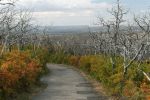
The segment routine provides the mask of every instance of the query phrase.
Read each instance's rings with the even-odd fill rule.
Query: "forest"
[[[133,15],[133,19],[131,16],[129,21],[125,18],[131,10],[126,9],[121,5],[121,1],[117,0],[116,4],[111,9],[107,11],[111,18],[109,19],[104,18],[101,16],[97,17],[97,26],[104,28],[99,32],[92,32],[89,26],[88,33],[68,34],[48,34],[46,27],[41,30],[39,25],[32,25],[32,13],[27,10],[18,10],[15,4],[18,1],[11,1],[4,3],[0,0],[0,19],[0,100],[16,100],[17,96],[21,93],[25,92],[29,92],[34,85],[38,85],[40,78],[48,72],[46,65],[48,63],[62,64],[71,65],[82,71],[94,79],[101,83],[105,90],[108,95],[113,96],[117,98],[126,97],[130,100],[150,100],[150,34],[150,11],[144,14],[138,15]]]

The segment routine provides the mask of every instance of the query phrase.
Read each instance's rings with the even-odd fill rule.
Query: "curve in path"
[[[63,65],[57,65],[49,64],[48,67],[50,70],[50,74],[42,78],[41,80],[48,85],[47,88],[38,93],[39,94],[34,95],[32,100],[107,100],[107,98],[97,93],[93,88],[90,82],[84,78],[81,74],[74,70],[68,67],[66,67]]]

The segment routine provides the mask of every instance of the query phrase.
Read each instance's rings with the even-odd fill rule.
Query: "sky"
[[[37,24],[45,26],[46,25],[62,26],[77,25],[93,25],[96,23],[97,19],[95,19],[99,16],[101,16],[107,18],[110,16],[107,14],[107,10],[112,8],[116,0],[20,0],[17,2],[17,6],[22,8],[25,9],[29,9],[33,14],[33,18]],[[150,10],[150,0],[121,0],[121,4],[125,7],[123,8],[129,9],[131,13],[139,14],[141,13],[145,13],[149,8]]]

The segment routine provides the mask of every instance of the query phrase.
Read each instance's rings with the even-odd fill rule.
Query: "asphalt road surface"
[[[33,96],[32,100],[108,100],[105,96],[101,95],[94,90],[90,82],[86,79],[78,72],[74,70],[71,68],[67,67],[64,65],[59,65],[49,64],[48,67],[50,69],[50,73],[46,76],[41,79],[41,81],[47,84],[47,87],[45,89],[34,95]]]

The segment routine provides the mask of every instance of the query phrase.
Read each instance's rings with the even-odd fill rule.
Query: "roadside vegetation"
[[[0,100],[16,100],[16,99],[20,94],[25,93],[30,93],[33,86],[38,86],[40,82],[40,80],[39,80],[41,76],[48,72],[48,68],[47,70],[46,65],[48,58],[48,43],[47,36],[43,33],[39,34],[39,31],[38,26],[32,25],[32,18],[31,13],[27,10],[22,10],[16,9],[15,3],[16,2],[12,0],[8,0],[6,3],[2,1],[0,1],[1,8],[0,9]]]
[[[56,54],[54,54],[49,58],[51,63],[64,64],[72,65],[73,66],[81,70],[102,84],[106,93],[107,94],[116,98],[124,98],[134,100],[141,100],[146,99],[144,100],[149,100],[150,96],[150,84],[149,80],[145,77],[141,70],[138,70],[137,67],[139,65],[136,61],[132,64],[130,70],[129,68],[128,73],[125,80],[123,74],[123,69],[122,65],[123,61],[123,58],[119,56],[117,57],[116,58],[117,62],[116,63],[116,67],[113,69],[111,65],[112,65],[108,55],[98,54],[100,55],[92,55],[80,56],[68,55],[64,55],[62,52],[61,56]],[[150,63],[146,61],[143,61],[141,65],[143,70],[146,72],[150,72],[149,67],[150,67]]]
[[[44,59],[44,60],[46,59],[42,57],[40,52],[38,52],[38,55],[35,55],[31,53],[33,52],[29,50],[21,51],[13,50],[13,51],[3,54],[3,56],[0,60],[0,80],[0,100],[10,100],[14,99],[21,93],[26,92],[30,92],[30,90],[34,85],[38,85],[40,76],[44,74],[47,70],[46,69],[46,62],[42,60]],[[45,50],[39,50],[41,51],[43,56],[47,56],[42,53],[46,51]]]
[[[103,84],[104,88],[106,89],[106,93],[112,96],[134,100],[150,100],[150,74],[149,76],[150,71],[149,66],[150,68],[149,54],[150,40],[150,13],[148,12],[144,15],[134,15],[133,18],[125,19],[124,17],[128,15],[129,10],[124,9],[121,4],[119,0],[117,0],[116,4],[111,8],[113,9],[108,10],[108,14],[110,17],[110,19],[106,19],[102,17],[98,17],[98,25],[104,29],[100,32],[91,32],[89,26],[89,34],[82,35],[76,36],[77,35],[57,37],[59,42],[55,51],[59,51],[51,55],[49,59],[53,63],[60,63],[72,65],[82,70],[89,75],[98,81]],[[127,20],[132,20],[129,24]],[[56,37],[53,38],[57,40]]]
[[[121,5],[119,0],[117,0],[116,5],[109,11],[109,15],[113,17],[108,20],[102,17],[98,17],[98,25],[104,28],[101,32],[91,32],[89,27],[89,33],[83,34],[52,35],[48,34],[47,29],[39,30],[40,28],[38,26],[32,25],[32,18],[30,12],[22,10],[15,9],[15,1],[4,4],[3,5],[4,8],[0,9],[0,75],[0,100],[9,100],[16,99],[17,95],[22,92],[29,92],[32,86],[38,84],[41,76],[47,72],[46,63],[48,62],[52,63],[65,64],[72,65],[81,70],[95,79],[102,84],[105,89],[107,94],[120,98],[125,98],[133,100],[150,100],[150,62],[149,58],[150,46],[150,12],[142,16],[134,16],[132,21],[129,23],[123,18],[128,14],[128,10],[124,10]]]

